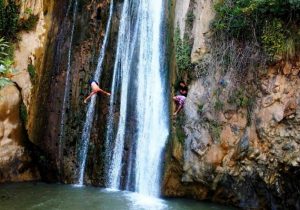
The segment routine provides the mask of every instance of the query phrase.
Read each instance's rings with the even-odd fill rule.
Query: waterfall
[[[162,24],[164,8],[163,0],[125,0],[124,2],[118,36],[117,51],[113,74],[112,91],[107,129],[106,144],[106,161],[108,166],[106,175],[107,187],[119,189],[121,186],[121,180],[125,170],[124,149],[127,134],[131,132],[136,132],[134,136],[133,142],[134,149],[130,157],[135,156],[133,162],[127,163],[131,170],[135,172],[133,180],[127,179],[126,187],[130,186],[129,181],[133,183],[135,191],[147,195],[158,196],[160,191],[160,176],[161,160],[164,147],[169,134],[169,128],[168,115],[169,117],[167,94],[165,78],[167,78],[167,70],[164,69],[164,58],[162,34]],[[128,129],[128,121],[130,116],[128,116],[128,104],[132,105],[131,110],[134,110],[134,116],[136,123],[134,131]],[[120,92],[120,101],[119,120],[117,125],[114,125],[115,102],[118,92]]]
[[[168,118],[169,114],[168,109],[168,103],[166,92],[164,78],[166,78],[166,70],[163,70],[164,64],[163,60],[162,43],[161,37],[162,37],[161,27],[163,11],[163,0],[143,0],[142,3],[143,4],[141,14],[142,18],[140,34],[140,47],[137,85],[138,83],[136,104],[137,110],[137,127],[138,129],[137,140],[135,176],[135,187],[136,191],[142,194],[155,196],[159,196],[160,190],[160,173],[162,153],[169,134]]]
[[[60,170],[62,169],[63,157],[63,139],[65,127],[65,117],[66,111],[68,104],[68,96],[70,89],[70,82],[71,64],[72,46],[76,20],[78,5],[78,0],[75,0],[73,7],[72,26],[70,36],[70,46],[68,50],[67,61],[67,66],[65,84],[64,94],[62,107],[61,114],[60,126],[59,145],[59,149],[58,153],[60,164]],[[66,18],[69,12],[73,1],[70,1],[70,3],[67,10],[66,16]]]
[[[117,189],[119,189],[120,185],[120,181],[123,149],[124,149],[124,138],[126,126],[127,109],[127,105],[128,87],[131,65],[133,53],[135,49],[137,41],[138,24],[132,24],[132,14],[130,8],[136,8],[137,4],[133,2],[129,2],[129,0],[125,0],[122,12],[119,31],[118,37],[117,50],[115,62],[114,69],[112,84],[112,95],[111,95],[107,129],[106,142],[106,162],[108,166],[106,166],[106,170],[108,170],[106,177],[107,183],[107,187]],[[120,111],[120,115],[118,124],[117,133],[115,136],[115,141],[114,148],[112,148],[113,132],[114,104],[116,99],[116,95],[118,91],[119,81],[121,84]],[[110,154],[112,150],[112,155]]]
[[[77,184],[79,185],[83,185],[84,174],[86,162],[87,155],[91,129],[93,121],[96,102],[96,98],[95,95],[94,95],[89,102],[85,120],[84,127],[82,132],[81,141],[79,152],[79,162],[78,177]],[[110,5],[109,13],[109,17],[107,23],[105,35],[100,52],[100,54],[98,60],[96,71],[95,71],[93,79],[97,82],[99,82],[100,76],[101,78],[103,59],[104,60],[107,44],[110,32],[111,23],[112,19],[113,7],[113,0],[111,0]]]

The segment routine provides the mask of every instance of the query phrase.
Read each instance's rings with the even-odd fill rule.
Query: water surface
[[[229,210],[234,208],[227,207],[205,202],[198,202],[190,200],[178,199],[160,199],[143,196],[136,193],[120,191],[115,191],[93,187],[78,187],[70,185],[51,184],[39,183],[20,183],[16,184],[8,184],[0,185],[0,209],[3,210]]]

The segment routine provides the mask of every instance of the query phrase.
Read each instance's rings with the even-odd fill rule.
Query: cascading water
[[[130,8],[136,8],[137,4],[133,3],[130,4],[128,0],[125,0],[122,13],[119,30],[117,50],[116,59],[114,67],[113,79],[112,84],[112,93],[110,101],[110,105],[108,122],[107,131],[106,146],[107,152],[106,160],[105,162],[109,164],[106,168],[108,171],[106,179],[107,179],[107,187],[115,189],[119,189],[120,185],[121,168],[122,162],[122,157],[124,146],[124,138],[126,126],[128,86],[133,52],[134,52],[137,41],[138,24],[132,24],[131,17]],[[121,94],[120,115],[117,132],[115,136],[115,146],[112,151],[112,155],[110,155],[111,151],[111,144],[113,132],[114,104],[117,92],[118,92],[119,80],[121,83]],[[121,82],[120,80],[120,75],[121,77]]]
[[[140,2],[143,4],[141,14],[142,18],[140,34],[140,47],[137,84],[138,84],[138,90],[136,108],[137,106],[137,129],[138,127],[135,171],[136,175],[135,182],[135,187],[136,191],[142,194],[154,196],[159,196],[160,192],[160,173],[162,153],[169,134],[168,111],[168,103],[164,80],[167,76],[164,70],[162,39],[161,27],[163,10],[163,0],[144,0]]]
[[[93,121],[95,108],[96,101],[96,97],[94,95],[91,99],[90,103],[88,105],[88,109],[86,115],[86,119],[84,125],[83,132],[82,130],[81,142],[79,152],[79,162],[78,177],[77,184],[79,185],[83,185],[83,181],[85,168],[88,149],[88,146],[90,137],[90,133]],[[96,70],[94,74],[94,78],[93,79],[98,83],[102,72],[102,66],[104,58],[108,40],[110,32],[111,23],[113,10],[113,0],[111,0],[110,5],[109,13],[109,17],[107,23],[105,35],[102,45],[100,53]]]
[[[164,58],[162,34],[161,30],[164,4],[162,0],[125,0],[123,8],[119,31],[118,40],[117,52],[114,70],[112,88],[112,95],[110,103],[110,109],[107,129],[106,148],[108,167],[108,172],[106,176],[107,182],[107,187],[120,189],[121,185],[121,174],[123,173],[124,159],[124,145],[126,138],[126,134],[135,131],[127,129],[128,118],[133,116],[128,116],[128,104],[134,105],[134,117],[136,122],[136,132],[134,141],[135,149],[132,153],[134,163],[129,162],[129,168],[133,167],[134,175],[133,180],[127,179],[126,187],[131,185],[127,182],[133,182],[134,190],[143,194],[155,196],[159,196],[160,186],[160,164],[164,147],[169,134],[168,107],[167,93],[164,78],[167,78],[167,71],[164,71]],[[117,96],[119,84],[121,90],[119,120],[115,135],[114,132],[114,104]]]
[[[67,65],[64,94],[63,101],[63,105],[61,113],[60,127],[59,146],[59,150],[58,152],[60,164],[60,171],[62,167],[62,165],[61,167],[63,160],[62,156],[63,150],[63,140],[65,124],[65,117],[66,111],[68,104],[68,97],[70,89],[70,82],[71,64],[72,46],[76,20],[78,5],[78,0],[75,0],[74,3],[73,7],[72,26],[70,36],[70,46],[68,50]],[[66,17],[67,16],[70,10],[73,1],[70,1],[69,8],[68,6],[67,13]]]

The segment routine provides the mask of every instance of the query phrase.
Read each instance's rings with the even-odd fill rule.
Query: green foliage
[[[300,9],[300,1],[298,0],[288,0],[288,1],[291,6],[291,8],[292,8],[296,10],[296,9]]]
[[[220,142],[220,137],[222,129],[222,125],[218,122],[213,120],[208,122],[209,124],[209,130],[213,140],[215,143]]]
[[[214,105],[214,109],[217,111],[222,111],[224,107],[224,104],[219,98],[218,96],[217,98]]]
[[[282,53],[284,50],[286,36],[284,35],[285,31],[283,27],[283,23],[282,21],[278,19],[275,19],[270,22],[268,21],[263,29],[263,32],[261,38],[263,46],[266,52],[271,56]]]
[[[4,38],[0,38],[0,89],[4,87],[6,85],[10,83],[10,79],[9,79],[11,76],[13,71],[12,66],[13,62],[10,55],[10,47],[8,42],[6,42]]]
[[[0,36],[4,37],[8,40],[15,40],[17,37],[18,25],[20,9],[18,5],[12,0],[8,0],[8,3],[9,4],[5,5],[4,0],[0,0]]]
[[[189,11],[186,16],[186,24],[191,27],[193,26],[193,21],[194,23],[195,16],[193,12],[194,11]]]
[[[266,53],[271,57],[275,55],[282,55],[291,59],[295,54],[293,51],[299,47],[299,43],[296,41],[299,36],[298,31],[292,28],[299,28],[300,14],[300,0],[223,0],[215,5],[216,17],[212,25],[213,29],[217,32],[223,32],[227,36],[241,41],[252,40],[262,45]]]
[[[186,135],[183,129],[181,128],[176,128],[176,134],[178,141],[182,144],[184,144],[186,136]]]
[[[32,84],[33,83],[35,82],[36,72],[35,66],[31,64],[28,64],[27,70],[28,70]]]
[[[20,11],[20,6],[13,0],[8,0],[6,5],[4,0],[0,0],[0,35],[1,37],[5,37],[8,41],[15,41],[17,38],[17,32],[24,30],[27,31],[33,30],[36,26],[39,19],[38,15],[33,15],[32,13],[32,9],[27,7],[24,13],[28,15],[29,15],[28,19],[23,19],[19,21]]]
[[[241,89],[240,89],[236,91],[229,97],[229,98],[227,102],[231,104],[233,104],[237,106],[239,108],[245,108],[249,106],[250,105],[250,101],[249,97],[246,96],[245,90]]]
[[[299,1],[293,0],[286,1],[280,0],[225,0],[221,1],[215,5],[215,9],[217,13],[217,17],[213,24],[214,28],[218,30],[224,30],[234,37],[242,37],[247,36],[247,33],[253,34],[252,29],[259,29],[259,26],[263,26],[263,21],[267,19],[272,19],[277,17],[283,19],[287,18],[291,16],[291,11],[298,10],[294,12],[299,12],[298,9],[300,9],[299,5]]]
[[[40,16],[31,14],[28,19],[24,20],[24,19],[20,21],[19,28],[21,30],[30,31],[35,29],[37,25],[39,18],[39,17]]]
[[[13,62],[10,58],[7,57],[5,58],[4,59],[0,61],[0,76],[7,77],[13,72],[12,66]]]
[[[24,12],[25,14],[32,15],[33,11],[31,8],[26,8]]]
[[[176,118],[175,125],[175,129],[177,140],[182,144],[184,144],[186,137],[186,135],[183,129],[183,128],[185,125],[186,120],[185,119],[185,115],[183,114],[179,114]]]
[[[0,89],[1,89],[5,86],[9,84],[11,84],[11,80],[10,80],[7,78],[1,77],[0,75]]]
[[[191,61],[190,54],[191,56],[191,48],[189,42],[188,37],[185,36],[183,40],[180,37],[180,32],[178,27],[175,31],[175,37],[174,35],[175,41],[175,45],[176,59],[176,63],[180,73],[184,72],[182,71],[190,70],[192,66]]]
[[[7,43],[3,37],[1,37],[0,40],[0,64],[1,62],[1,61],[5,59],[9,54],[8,53],[9,45],[8,41]]]
[[[278,19],[273,19],[272,21],[268,21],[265,25],[263,29],[263,32],[261,37],[261,41],[265,51],[268,55],[272,58],[277,55],[284,57],[284,58],[289,60],[293,59],[296,55],[296,52],[299,47],[300,49],[300,35],[298,30],[293,28],[292,27],[288,29],[288,28],[284,26],[284,22]]]
[[[224,103],[220,100],[220,96],[222,92],[222,88],[218,88],[214,91],[213,95],[216,96],[216,100],[214,104],[214,108],[216,111],[220,111],[223,110],[224,106]]]
[[[201,115],[204,111],[204,104],[199,104],[198,107],[198,113]]]

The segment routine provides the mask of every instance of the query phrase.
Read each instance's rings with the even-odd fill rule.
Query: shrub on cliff
[[[17,37],[18,26],[20,9],[18,5],[14,2],[16,1],[9,0],[6,5],[4,1],[5,0],[0,0],[0,36],[3,37],[4,37],[9,40],[15,40]]]
[[[262,45],[266,53],[272,57],[277,54],[290,58],[294,56],[291,52],[300,48],[299,38],[300,6],[300,0],[225,0],[215,4],[216,16],[215,20],[212,25],[212,26],[215,31],[225,32],[226,35],[232,38],[242,41],[249,40],[253,40]]]
[[[191,47],[189,43],[188,37],[185,36],[182,40],[180,36],[179,28],[178,27],[175,31],[174,42],[175,40],[175,44],[176,62],[179,71],[179,75],[182,76],[183,72],[187,70],[190,70],[192,66],[191,61],[190,55],[191,53]]]
[[[21,19],[20,22],[19,26],[19,30],[30,31],[36,28],[39,18],[39,16],[37,15],[30,14],[28,19]]]
[[[5,4],[4,0],[0,0],[0,37],[5,37],[7,40],[12,41],[16,41],[17,39],[17,33],[20,31],[29,31],[35,29],[39,19],[39,16],[37,15],[32,14],[32,10],[29,8],[25,9],[25,14],[29,15],[27,19],[24,18],[20,20],[20,6],[16,2],[12,0],[8,0]]]
[[[10,79],[9,79],[12,75],[12,69],[11,67],[13,62],[10,55],[10,47],[8,42],[6,42],[4,38],[0,38],[0,88],[1,88],[7,84],[10,83]]]

